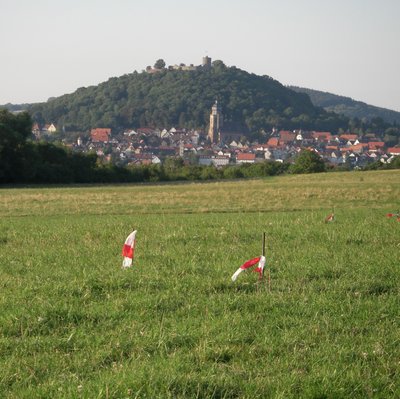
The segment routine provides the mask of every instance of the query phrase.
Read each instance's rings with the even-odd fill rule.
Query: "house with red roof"
[[[349,142],[353,142],[354,143],[357,139],[358,141],[358,135],[356,134],[341,134],[338,139]]]
[[[320,132],[314,131],[312,132],[312,136],[316,141],[323,142],[328,142],[332,140],[332,136],[330,132]]]
[[[360,154],[368,150],[368,144],[366,143],[361,143],[357,144],[351,145],[345,148],[346,150],[351,151],[354,153]]]
[[[32,134],[34,134],[34,136],[38,139],[39,139],[41,135],[41,131],[40,127],[38,123],[34,123],[32,127]]]
[[[271,137],[267,142],[267,144],[266,142],[268,148],[274,148],[278,147],[279,143],[279,138],[277,137]]]
[[[92,142],[94,143],[97,142],[106,143],[110,141],[111,132],[111,128],[95,128],[91,130],[91,134],[90,134]]]
[[[255,163],[256,155],[253,153],[238,153],[236,157],[236,163],[242,164],[243,163]]]
[[[400,154],[400,147],[392,147],[387,149],[387,153],[393,156],[399,156]]]
[[[284,145],[293,142],[296,138],[296,134],[290,131],[280,131],[279,134],[279,143]]]
[[[371,141],[367,143],[369,148],[369,151],[374,152],[384,149],[385,145],[385,143],[381,141]]]

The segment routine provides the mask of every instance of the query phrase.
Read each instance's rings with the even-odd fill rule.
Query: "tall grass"
[[[309,398],[400,398],[399,302],[400,224],[384,215],[399,208],[400,173],[395,171],[381,172],[293,176],[251,181],[176,185],[1,189],[0,259],[0,397],[13,398]],[[235,284],[229,278],[241,263],[261,253],[261,234],[267,232],[267,266],[271,274],[271,290],[251,272],[242,273]],[[133,227],[138,230],[136,257],[132,270],[121,270],[121,245]],[[324,218],[335,207],[335,223],[325,224]]]

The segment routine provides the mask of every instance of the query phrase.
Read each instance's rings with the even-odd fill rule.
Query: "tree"
[[[387,146],[393,146],[398,144],[399,142],[400,144],[400,129],[396,127],[392,127],[385,130],[384,141],[385,142]]]
[[[290,172],[296,174],[317,173],[326,171],[326,166],[323,160],[318,154],[313,151],[307,150],[302,150],[296,158],[294,164],[292,164],[290,168]]]
[[[164,69],[166,65],[165,61],[163,59],[159,59],[155,62],[154,67],[156,69]]]
[[[172,180],[176,179],[184,165],[184,160],[180,157],[167,157],[164,162],[164,165],[163,165],[165,173],[168,179]]]
[[[219,72],[223,73],[222,72],[226,71],[227,68],[223,61],[219,60],[214,60],[212,64],[213,68],[214,71],[219,73]]]
[[[66,151],[64,147],[55,145],[47,142],[43,143],[36,143],[27,139],[31,136],[32,125],[32,121],[28,113],[23,113],[13,114],[5,110],[0,110],[0,183],[33,183],[53,183],[86,182],[93,181],[97,155],[90,155],[76,154],[70,151]]]
[[[400,156],[396,156],[389,165],[389,169],[400,169]]]
[[[223,169],[223,177],[226,179],[231,179],[242,178],[243,176],[243,174],[241,168],[238,166],[228,166]]]
[[[26,140],[32,133],[32,121],[28,113],[25,112],[16,114],[10,113],[7,109],[2,109],[0,112],[0,182],[14,182],[20,180],[24,174],[24,170],[28,167],[29,163],[26,159],[27,154],[26,149]]]

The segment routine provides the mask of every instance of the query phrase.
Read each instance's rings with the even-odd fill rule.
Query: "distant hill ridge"
[[[34,121],[40,124],[53,123],[65,132],[72,131],[87,131],[95,127],[106,127],[118,131],[128,128],[137,128],[147,126],[160,127],[175,127],[195,129],[206,129],[209,122],[209,116],[211,107],[216,99],[222,108],[224,127],[229,129],[240,130],[245,134],[255,134],[274,128],[332,131],[347,130],[357,127],[344,112],[340,112],[338,102],[333,113],[323,109],[333,106],[328,102],[329,92],[325,97],[325,102],[316,103],[317,91],[285,86],[270,77],[252,74],[235,67],[228,67],[221,61],[217,60],[207,67],[183,68],[148,67],[147,71],[130,73],[119,77],[114,77],[98,85],[79,88],[73,93],[50,99],[46,102],[23,106],[32,114]],[[398,112],[386,110],[393,117],[384,119],[390,122],[400,120]],[[364,105],[372,110],[380,108]],[[346,99],[347,103],[351,105],[351,99]],[[373,119],[372,113],[366,118]],[[14,107],[9,103],[7,108]],[[364,114],[356,117],[363,118]]]
[[[317,90],[293,86],[289,86],[287,87],[299,93],[304,93],[308,95],[315,106],[321,107],[330,112],[334,112],[338,114],[342,114],[350,118],[354,118],[365,119],[369,121],[375,118],[382,118],[385,122],[393,124],[393,123],[400,124],[400,112],[370,105],[363,102],[354,100],[351,98]]]
[[[34,120],[40,123],[52,122],[69,130],[87,130],[93,127],[110,127],[114,129],[135,128],[146,126],[206,129],[209,122],[210,110],[216,99],[222,110],[225,127],[241,128],[245,132],[257,132],[274,127],[332,130],[347,127],[348,121],[346,117],[339,116],[314,106],[307,95],[291,90],[269,76],[258,76],[234,67],[228,67],[221,61],[214,61],[209,68],[196,68],[192,70],[184,70],[163,68],[151,73],[144,71],[140,73],[136,72],[113,78],[96,86],[81,88],[72,93],[30,107]]]

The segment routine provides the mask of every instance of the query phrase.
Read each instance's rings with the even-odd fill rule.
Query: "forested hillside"
[[[354,100],[348,97],[341,96],[330,93],[304,88],[292,86],[288,87],[296,92],[308,94],[314,106],[323,107],[326,111],[344,115],[350,118],[364,119],[371,122],[373,119],[380,118],[387,123],[394,124],[392,123],[400,124],[400,112],[370,105],[363,102]]]
[[[267,76],[260,76],[248,73],[235,67],[226,67],[222,61],[215,61],[210,69],[200,68],[195,71],[170,70],[166,69],[156,73],[136,72],[113,78],[96,86],[78,89],[75,93],[52,99],[45,103],[33,104],[30,108],[33,119],[41,123],[48,122],[55,123],[66,130],[87,130],[95,126],[111,127],[115,129],[134,128],[144,126],[167,127],[176,126],[190,128],[205,128],[208,124],[210,109],[215,100],[219,101],[228,126],[239,127],[254,132],[272,127],[335,130],[348,127],[348,119],[315,107],[306,94],[297,93],[285,87],[277,81]]]

